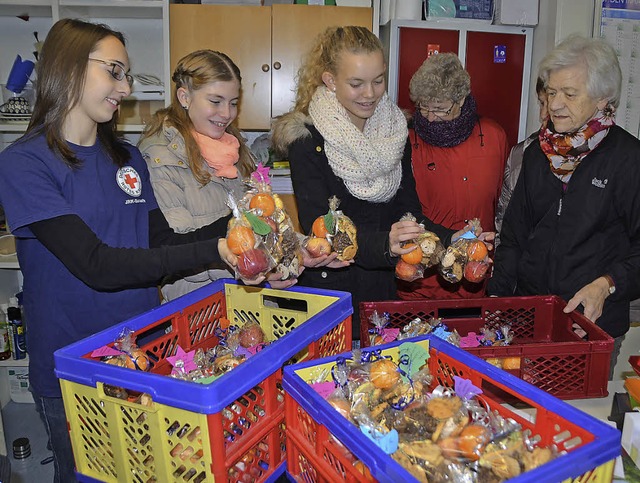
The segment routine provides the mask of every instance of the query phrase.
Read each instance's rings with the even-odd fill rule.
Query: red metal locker
[[[518,141],[522,107],[523,73],[528,71],[525,65],[526,36],[519,33],[494,32],[483,29],[474,30],[466,26],[459,29],[430,27],[426,28],[398,25],[397,85],[397,103],[403,109],[413,112],[414,106],[409,97],[409,80],[427,57],[428,51],[437,46],[440,52],[453,52],[465,57],[465,66],[471,77],[471,88],[478,105],[480,115],[492,118],[504,128],[510,144],[515,145]],[[505,54],[496,60],[494,50],[499,47]],[[461,44],[467,45],[463,55],[460,54]]]
[[[466,62],[465,66],[471,77],[472,92],[477,102],[479,114],[491,118],[500,124],[506,132],[510,145],[517,144],[521,102],[525,49],[525,36],[516,34],[468,31],[467,36]],[[504,56],[498,59],[505,62],[496,62],[494,49],[498,46],[504,49]]]
[[[449,30],[424,28],[406,28],[402,27],[399,32],[399,57],[398,80],[398,104],[400,108],[413,112],[414,106],[409,97],[409,83],[413,75],[426,59],[430,45],[439,45],[441,52],[449,52],[458,53],[459,43],[459,32],[455,30]]]

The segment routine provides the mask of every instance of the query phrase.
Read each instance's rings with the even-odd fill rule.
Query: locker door
[[[523,85],[523,75],[525,51],[525,36],[519,34],[468,31],[467,35],[466,68],[470,75],[472,92],[477,102],[479,114],[491,118],[500,124],[506,132],[510,145],[515,145],[518,141],[518,134],[521,105],[521,96]],[[496,62],[494,58],[494,51],[498,45],[504,48],[504,62]]]
[[[439,46],[441,52],[449,52],[458,53],[459,37],[459,31],[453,30],[401,27],[399,35],[398,102],[400,109],[405,109],[413,113],[414,106],[409,97],[409,84],[413,75],[427,58],[429,46]]]

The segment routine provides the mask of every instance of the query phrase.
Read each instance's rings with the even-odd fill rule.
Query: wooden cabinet
[[[309,48],[318,34],[331,25],[360,25],[372,29],[372,8],[295,5],[245,6],[171,4],[169,14],[170,36],[170,67],[172,72],[179,58],[193,51],[206,48],[223,52],[230,56],[241,70],[243,90],[238,122],[242,130],[269,130],[272,117],[282,114],[291,109],[295,96],[295,77],[303,55]]]
[[[500,124],[506,132],[509,143],[513,145],[526,137],[527,105],[529,96],[533,30],[525,27],[500,26],[469,22],[443,22],[404,20],[395,19],[381,28],[381,38],[389,50],[389,95],[402,108],[413,113],[414,107],[409,97],[409,83],[413,75],[427,57],[430,51],[455,52],[471,76],[471,90],[476,101],[480,115],[491,118]]]

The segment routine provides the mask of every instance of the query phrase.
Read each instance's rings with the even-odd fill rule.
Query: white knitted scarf
[[[340,104],[335,94],[324,86],[320,86],[314,94],[309,106],[309,114],[315,126],[325,140],[325,150],[329,164],[335,175],[341,178],[350,193],[357,198],[376,203],[386,202],[395,195],[400,185],[402,173],[401,162],[408,134],[407,121],[400,109],[389,99],[386,93],[381,98],[373,114],[366,122],[363,133],[352,123],[345,108]]]

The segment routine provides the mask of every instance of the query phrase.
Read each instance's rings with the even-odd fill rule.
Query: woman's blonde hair
[[[314,45],[304,58],[301,66],[297,74],[297,85],[296,100],[294,110],[306,114],[313,95],[318,87],[323,84],[322,75],[325,71],[336,74],[338,62],[342,53],[346,51],[355,54],[362,53],[383,52],[383,47],[380,41],[370,30],[360,26],[346,26],[342,27],[329,27],[317,37]]]
[[[225,53],[209,50],[198,50],[187,55],[179,60],[172,76],[176,91],[182,87],[192,92],[201,88],[210,83],[220,81],[237,81],[241,85],[241,76],[239,68]],[[161,131],[165,123],[176,128],[184,139],[186,148],[187,161],[195,179],[204,185],[210,181],[211,175],[205,168],[200,150],[192,134],[193,125],[187,111],[183,108],[175,94],[170,106],[156,112],[141,138],[151,137]],[[248,177],[255,168],[254,158],[234,120],[225,130],[240,141],[238,171],[243,178]]]
[[[464,68],[456,54],[450,53],[441,53],[429,57],[415,73],[411,79],[409,87],[411,101],[418,103],[426,103],[433,100],[451,100],[456,103],[463,101],[471,92],[471,83],[469,74]]]

